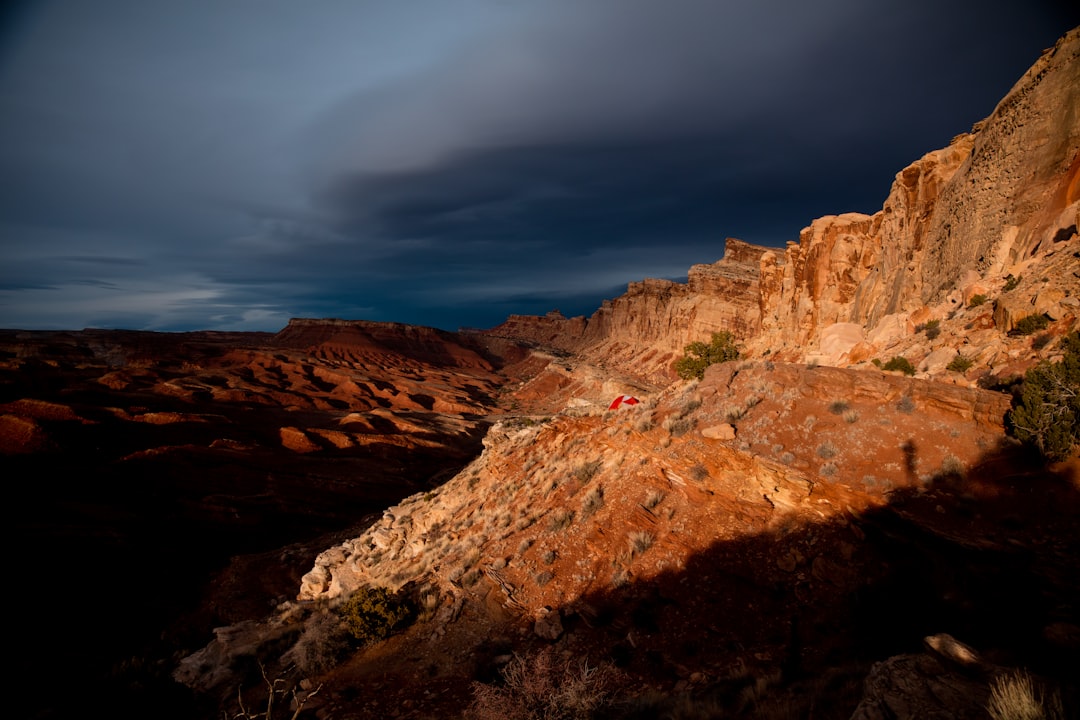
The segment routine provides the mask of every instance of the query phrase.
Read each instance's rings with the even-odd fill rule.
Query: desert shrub
[[[896,409],[901,412],[907,414],[911,414],[916,408],[914,401],[910,396],[905,396],[901,397],[896,406]]]
[[[943,459],[940,469],[936,476],[941,479],[962,479],[966,472],[966,467],[962,460],[956,456],[948,453]]]
[[[816,451],[818,456],[824,459],[830,459],[836,456],[838,451],[836,447],[830,443],[826,442],[819,445]]]
[[[858,421],[859,417],[859,413],[854,410],[849,410],[843,413],[843,418],[847,423],[852,424]]]
[[[1049,324],[1049,320],[1045,315],[1039,314],[1024,317],[1017,321],[1014,326],[1013,333],[1017,335],[1029,335],[1046,328]]]
[[[925,331],[926,337],[931,340],[936,339],[940,334],[940,319],[933,319],[928,321],[916,329]]]
[[[665,497],[665,493],[661,490],[653,489],[648,494],[645,500],[644,505],[647,509],[651,509],[657,506]]]
[[[690,475],[692,479],[698,482],[702,482],[709,478],[709,473],[706,467],[701,464],[695,464],[690,471]]]
[[[1053,333],[1042,333],[1031,340],[1031,347],[1036,350],[1041,350],[1047,346],[1053,339]]]
[[[882,366],[882,361],[878,358],[874,358],[870,361],[874,366],[880,369]]]
[[[594,477],[600,470],[602,463],[598,460],[594,460],[583,464],[577,467],[574,472],[575,478],[582,483],[586,483]]]
[[[1022,276],[1015,277],[1011,274],[1006,275],[1006,282],[1003,288],[1003,291],[1008,292],[1014,289],[1019,285],[1022,280]]]
[[[915,369],[911,362],[901,356],[895,356],[887,362],[881,368],[886,371],[900,371],[907,375],[914,375]]]
[[[1008,415],[1008,424],[1013,435],[1022,442],[1034,447],[1049,460],[1062,460],[1069,456],[1074,446],[1080,442],[1080,332],[1074,332],[1062,339],[1061,345],[1065,353],[1060,363],[1043,361],[1027,371],[1019,392]]]
[[[604,497],[603,488],[598,486],[594,488],[586,495],[581,508],[581,516],[585,518],[589,517],[603,506],[604,502]]]
[[[388,589],[381,587],[365,587],[357,590],[340,607],[338,611],[349,634],[355,639],[365,643],[383,639],[407,625],[414,618],[413,610],[407,601],[392,594]]]
[[[692,430],[696,425],[696,418],[682,417],[671,422],[668,429],[672,436],[677,437],[681,436]]]
[[[347,631],[338,615],[330,612],[320,612],[307,619],[304,629],[293,648],[288,653],[288,658],[306,676],[314,676],[322,674],[339,664],[353,648]]]
[[[841,415],[849,409],[849,402],[841,400],[831,402],[828,408],[830,412],[837,415]]]
[[[419,621],[426,621],[433,618],[440,604],[441,599],[438,589],[434,588],[429,588],[420,595]],[[501,560],[503,567],[506,561],[501,559],[493,564],[497,565]]]
[[[473,700],[467,716],[476,720],[575,720],[593,717],[610,703],[618,683],[618,674],[611,665],[592,666],[586,661],[560,660],[552,648],[546,648],[532,657],[515,656],[502,671],[502,684],[473,683]]]
[[[736,344],[733,334],[727,331],[712,333],[711,341],[707,344],[698,340],[684,347],[685,355],[676,362],[675,369],[679,377],[688,380],[694,378],[699,379],[703,378],[705,370],[709,365],[739,359],[740,349]]]
[[[988,297],[984,294],[977,294],[972,296],[969,300],[968,307],[976,307],[980,306],[984,304],[988,301]]]
[[[836,474],[838,468],[836,464],[830,462],[822,465],[819,469],[819,474],[826,477],[830,477]]]
[[[993,720],[1064,720],[1065,716],[1060,694],[1056,692],[1047,693],[1033,682],[1031,677],[1026,673],[1016,671],[996,677],[991,685],[991,693],[985,709]]]
[[[551,571],[544,571],[537,574],[534,579],[538,587],[542,587],[549,583],[554,577],[554,573]]]
[[[974,360],[958,352],[956,356],[952,359],[946,367],[947,370],[960,373],[966,373],[974,364]]]
[[[552,532],[557,532],[565,529],[571,525],[573,521],[575,513],[564,509],[559,509],[554,513],[551,521],[549,527]]]
[[[655,541],[655,537],[650,533],[646,531],[635,531],[628,534],[631,550],[634,554],[639,555],[647,551]]]

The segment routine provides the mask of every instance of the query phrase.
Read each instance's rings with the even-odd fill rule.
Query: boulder
[[[538,637],[552,641],[556,640],[562,635],[564,630],[559,612],[547,607],[539,609],[534,625],[534,632]]]

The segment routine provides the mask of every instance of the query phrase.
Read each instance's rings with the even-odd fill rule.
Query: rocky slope
[[[860,658],[885,658],[945,628],[989,650],[1000,663],[1039,667],[1074,650],[1043,630],[1074,624],[1075,555],[1076,468],[1037,473],[1030,461],[999,445],[1008,397],[994,392],[848,369],[748,362],[712,366],[701,383],[675,384],[631,407],[609,412],[604,404],[579,403],[547,418],[506,420],[489,430],[482,455],[444,485],[390,507],[364,532],[322,552],[300,584],[298,598],[265,621],[221,630],[212,644],[183,661],[176,676],[209,692],[233,691],[239,678],[219,670],[235,666],[270,637],[291,647],[280,672],[313,678],[307,689],[323,686],[307,707],[320,715],[360,719],[390,708],[412,717],[453,716],[470,703],[469,685],[511,656],[551,644],[565,657],[618,665],[625,693],[738,690],[758,682],[783,686],[803,704],[816,692],[821,707],[855,707],[866,668]],[[302,653],[325,641],[325,611],[361,587],[385,587],[411,597],[423,614],[408,630],[355,655],[328,674],[314,673]],[[795,680],[830,677],[845,686],[846,700]],[[1023,609],[1015,628],[1003,633],[1000,614]],[[1032,523],[1023,534],[1010,530],[1015,522]]]

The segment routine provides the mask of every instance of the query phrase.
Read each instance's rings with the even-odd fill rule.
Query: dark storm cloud
[[[1045,47],[1076,22],[1075,11],[1049,3],[789,2],[720,3],[712,0],[556,0],[546,2],[323,0],[309,5],[283,0],[165,3],[58,0],[26,4],[3,31],[0,58],[0,326],[277,329],[294,315],[393,320],[446,327],[494,325],[513,312],[587,314],[638,278],[684,276],[691,263],[716,261],[726,236],[779,245],[820,214],[878,209],[895,172],[982,118]]]
[[[640,248],[629,276],[682,274],[690,263],[717,260],[725,235],[771,245],[797,238],[799,230],[817,215],[879,209],[895,171],[980,120],[1036,55],[987,40],[1005,35],[1017,18],[955,5],[930,15],[910,5],[839,2],[820,4],[760,3],[739,9],[703,2],[595,4],[567,26],[555,15],[549,24],[471,49],[449,64],[378,94],[378,103],[355,98],[326,127],[337,155],[327,166],[323,201],[343,232],[386,244],[386,270],[456,262],[489,265],[498,278],[516,277],[512,258],[525,256],[530,271],[521,286],[540,287],[554,276],[575,275],[579,288],[590,285],[590,277],[617,262],[619,249]],[[1046,18],[1028,19],[1031,26],[1050,25]]]

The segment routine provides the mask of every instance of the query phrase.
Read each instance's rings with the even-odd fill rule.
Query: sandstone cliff
[[[932,349],[913,340],[917,326],[933,318],[945,322],[955,350],[973,349],[969,316],[950,324],[976,294],[995,299],[993,325],[1003,337],[1022,316],[1044,312],[1060,322],[1059,333],[1075,327],[1080,295],[1080,277],[1076,275],[1077,229],[1080,206],[1080,27],[1046,51],[985,120],[945,148],[928,153],[898,173],[881,210],[871,216],[855,213],[817,218],[783,249],[758,247],[730,239],[720,262],[692,267],[686,284],[654,279],[631,283],[623,296],[607,302],[589,319],[515,318],[489,332],[544,341],[583,353],[595,361],[656,381],[672,377],[671,364],[687,343],[721,329],[735,332],[751,354],[845,365],[881,356],[908,355],[918,364]],[[1021,354],[1016,344],[987,355],[988,370],[999,370]],[[1009,275],[1022,280],[1019,286],[1005,286]]]

